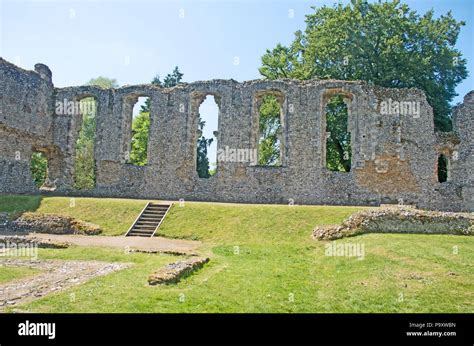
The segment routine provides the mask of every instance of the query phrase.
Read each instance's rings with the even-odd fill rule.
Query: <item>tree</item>
[[[167,75],[164,79],[163,86],[166,88],[172,87],[178,85],[182,79],[183,75],[184,74],[180,72],[178,66],[177,66],[173,69],[172,73]]]
[[[95,99],[92,97],[81,99],[81,107],[83,119],[81,128],[78,139],[76,143],[76,156],[74,166],[74,187],[77,189],[92,189],[95,185],[95,167],[94,148],[96,125],[96,113],[97,107]],[[98,86],[102,88],[115,88],[119,86],[116,80],[101,76],[98,77],[90,80],[85,85],[91,85]]]
[[[280,159],[280,144],[279,137],[281,129],[280,112],[280,105],[276,97],[272,95],[267,95],[263,97],[261,105],[259,109],[259,132],[260,136],[259,140],[258,157],[258,164],[264,166],[273,166],[281,164]]]
[[[179,66],[176,66],[171,73],[167,74],[165,77],[163,83],[160,79],[160,76],[158,75],[155,76],[152,81],[151,84],[156,85],[167,88],[173,87],[177,85],[181,82],[183,75],[184,74],[179,71]],[[146,112],[150,112],[151,102],[149,98],[141,108],[141,111]]]
[[[117,80],[115,79],[102,76],[98,76],[100,77],[90,79],[85,85],[96,86],[100,87],[105,89],[116,88],[119,86]]]
[[[197,140],[197,157],[196,168],[199,178],[209,178],[211,175],[210,170],[210,166],[208,156],[207,157],[208,147],[213,143],[213,138],[207,139],[201,135]],[[200,116],[199,118],[198,127],[201,133],[205,125],[205,121],[202,121]]]
[[[330,134],[329,138],[327,138],[326,147],[326,164],[327,168],[333,171],[340,171],[349,172],[351,168],[351,153],[350,132],[348,132],[348,112],[347,107],[341,95],[336,95],[330,99],[326,107],[326,129]]]
[[[438,158],[438,180],[440,183],[445,182],[447,181],[448,177],[448,161],[445,155],[440,155]]]
[[[450,113],[451,109],[450,103],[455,95],[455,86],[467,77],[466,62],[461,53],[454,48],[461,28],[465,23],[456,21],[450,12],[435,19],[432,10],[421,16],[397,0],[385,2],[369,3],[363,0],[353,0],[347,5],[338,4],[333,7],[312,7],[315,12],[306,16],[306,30],[295,32],[295,39],[289,47],[278,44],[274,49],[266,51],[262,58],[261,74],[269,79],[290,78],[306,80],[311,78],[353,80],[364,80],[372,84],[386,87],[405,88],[415,87],[425,91],[429,104],[433,107],[435,128],[441,131],[451,131]]]
[[[46,157],[43,153],[39,152],[35,152],[32,154],[31,161],[31,172],[34,182],[37,187],[41,187],[44,183],[47,177],[48,162]]]
[[[147,164],[148,143],[148,139],[150,127],[150,117],[151,101],[149,97],[142,106],[138,115],[132,119],[132,134],[130,156],[130,163],[139,166],[143,166]],[[177,65],[171,73],[167,74],[163,82],[160,79],[159,75],[156,75],[151,82],[151,84],[166,87],[173,87],[181,82],[183,75],[179,70]]]
[[[130,157],[130,162],[138,166],[142,166],[146,165],[147,161],[148,145],[148,139],[150,124],[150,113],[141,111],[137,117],[135,117],[132,123],[132,134]]]

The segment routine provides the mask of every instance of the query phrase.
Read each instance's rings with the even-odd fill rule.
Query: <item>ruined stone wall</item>
[[[5,192],[30,192],[35,190],[35,186],[31,177],[30,162],[32,151],[42,151],[51,157],[51,174],[55,174],[55,159],[52,154],[55,150],[52,141],[54,105],[54,89],[51,79],[51,73],[46,66],[38,64],[34,67],[36,72],[23,70],[4,60],[0,59],[0,191]]]
[[[450,182],[456,190],[456,194],[461,197],[462,201],[460,208],[465,208],[469,210],[474,210],[474,120],[474,90],[465,95],[463,103],[455,108],[453,115],[453,121],[454,129],[459,139],[459,143],[454,149],[450,159],[452,172]]]
[[[388,89],[370,86],[363,82],[324,80],[299,81],[289,80],[270,81],[258,80],[239,83],[233,80],[200,81],[167,89],[152,85],[139,85],[107,90],[96,87],[53,88],[47,68],[40,64],[43,72],[24,71],[1,59],[0,63],[2,94],[0,101],[2,138],[0,143],[2,166],[0,170],[1,192],[35,192],[29,173],[28,154],[36,147],[45,148],[56,167],[49,175],[58,194],[85,194],[95,196],[105,196],[263,203],[376,205],[382,203],[416,204],[421,207],[448,210],[473,210],[473,138],[472,93],[466,96],[465,103],[456,109],[454,121],[456,132],[443,137],[434,132],[432,111],[423,92],[415,89]],[[261,167],[249,162],[232,162],[230,157],[218,162],[217,174],[207,179],[199,178],[196,171],[196,143],[198,136],[198,109],[207,95],[213,95],[219,107],[217,146],[221,150],[256,149],[258,141],[258,108],[260,100],[267,94],[275,95],[282,104],[282,165],[277,167]],[[96,188],[90,191],[75,191],[72,187],[74,169],[75,147],[82,121],[82,115],[55,114],[54,103],[64,100],[80,100],[86,97],[95,97],[98,106],[95,150],[96,170]],[[325,167],[326,128],[325,105],[333,94],[342,94],[348,107],[352,154],[351,172],[332,172]],[[148,147],[148,164],[142,168],[126,163],[130,147],[132,112],[133,103],[141,96],[151,97],[151,123]],[[450,180],[442,184],[437,181],[437,159],[441,152],[459,160],[450,160]],[[417,111],[402,114],[393,107],[398,101],[417,105]],[[12,154],[16,150],[26,153],[20,164]],[[43,119],[34,125],[36,118]]]

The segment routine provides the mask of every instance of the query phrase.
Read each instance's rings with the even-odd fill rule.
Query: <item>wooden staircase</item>
[[[172,204],[161,204],[149,202],[141,212],[130,228],[126,234],[126,236],[131,236],[152,237],[161,224],[166,215],[171,207]]]

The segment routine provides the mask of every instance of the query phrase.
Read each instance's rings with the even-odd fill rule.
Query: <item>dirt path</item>
[[[111,263],[95,261],[70,261],[48,260],[0,259],[0,271],[2,266],[21,267],[27,267],[43,271],[39,274],[8,282],[0,285],[0,311],[4,310],[7,306],[12,307],[18,304],[28,302],[39,298],[51,293],[81,284],[95,277],[109,274],[115,271],[124,269],[130,266],[129,264],[119,263]]]
[[[131,264],[119,263],[111,263],[95,261],[34,260],[8,258],[4,259],[0,258],[0,271],[3,266],[20,267],[26,267],[41,270],[40,274],[0,284],[0,313],[7,307],[13,307],[18,304],[28,302],[44,296],[85,282],[97,276],[106,275],[115,271],[127,268]],[[196,255],[195,251],[201,246],[201,242],[195,241],[169,239],[160,237],[147,238],[137,237],[111,236],[54,235],[48,234],[33,233],[22,236],[32,241],[54,244],[65,243],[86,247],[113,247],[132,252],[136,251],[168,253],[183,255]]]
[[[149,252],[160,252],[187,255],[191,255],[195,254],[195,250],[201,246],[201,242],[197,241],[171,239],[159,237],[154,237],[150,238],[140,237],[110,236],[94,236],[72,235],[56,235],[35,233],[27,236],[28,237],[55,242],[66,242],[75,245],[89,247],[117,247],[126,250],[134,251],[135,250]]]

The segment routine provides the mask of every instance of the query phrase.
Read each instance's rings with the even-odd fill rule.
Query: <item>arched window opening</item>
[[[35,184],[37,188],[41,188],[47,180],[48,176],[48,160],[45,154],[41,152],[36,151],[32,153],[30,162],[31,174]]]
[[[97,100],[93,97],[87,97],[80,100],[80,109],[82,117],[82,123],[76,143],[74,167],[74,188],[81,190],[89,190],[95,188],[96,174],[96,168],[94,151],[96,130]]]
[[[438,156],[437,170],[438,180],[439,183],[447,182],[449,177],[449,162],[446,156],[442,154]]]
[[[150,128],[150,118],[151,102],[149,97],[139,97],[133,107],[132,114],[131,139],[130,144],[129,163],[138,166],[145,166],[148,162],[148,144]]]
[[[352,153],[351,144],[351,134],[348,129],[348,108],[343,95],[338,94],[331,97],[326,104],[325,110],[326,128],[326,144],[325,148],[326,168],[332,171],[349,172],[351,168]]]
[[[282,100],[274,95],[270,94],[262,96],[258,109],[258,166],[282,166],[282,119]]]
[[[209,178],[217,173],[217,149],[218,145],[217,141],[218,127],[218,118],[219,108],[214,96],[209,94],[200,105],[198,112],[198,132],[197,145],[196,168],[199,178]]]

